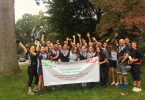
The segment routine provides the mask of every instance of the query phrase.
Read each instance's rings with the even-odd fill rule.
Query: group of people
[[[90,33],[87,33],[87,39],[86,40],[81,37],[81,34],[77,34],[79,41],[80,42],[76,43],[76,36],[74,35],[73,34],[72,39],[66,38],[62,46],[58,41],[54,43],[50,41],[44,41],[44,34],[42,34],[42,38],[41,41],[37,40],[34,44],[35,45],[29,45],[25,46],[19,41],[17,41],[19,44],[24,50],[27,56],[29,61],[28,70],[28,77],[29,75],[28,82],[28,88],[29,86],[28,93],[29,95],[33,95],[34,91],[38,91],[39,94],[42,95],[43,83],[43,75],[41,59],[56,61],[63,62],[76,62],[81,60],[85,60],[94,57],[99,57],[100,73],[100,85],[105,86],[110,82],[111,85],[115,85],[118,87],[122,87],[126,90],[128,86],[128,82],[127,78],[128,72],[131,72],[132,77],[134,82],[134,86],[132,90],[136,92],[140,92],[141,90],[141,85],[140,72],[142,55],[141,54],[137,47],[137,43],[134,41],[130,42],[129,38],[121,39],[117,39],[118,34],[116,32],[115,34],[112,38],[105,40],[107,41],[101,42],[97,41],[95,37],[91,38]],[[97,85],[94,83],[82,83],[81,86],[84,87],[94,87]],[[35,86],[33,90],[32,89],[32,85],[33,79],[35,76]],[[56,87],[52,86],[51,88],[53,89]]]

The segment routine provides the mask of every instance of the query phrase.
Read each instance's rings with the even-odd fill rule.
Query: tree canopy
[[[124,33],[119,35],[123,36],[126,35],[132,36],[135,35],[144,35],[145,30],[144,25],[145,27],[145,5],[145,0],[91,0],[92,4],[96,5],[96,8],[101,9],[102,14],[101,19],[99,24],[97,24],[97,31],[101,33],[102,33],[108,30],[113,30],[110,32],[116,31],[114,32]]]
[[[49,31],[53,32],[57,32],[62,34],[60,35],[67,36],[71,36],[72,34],[81,33],[92,32],[96,32],[96,25],[99,21],[100,15],[100,10],[96,9],[89,1],[90,0],[46,0],[48,1],[44,3],[47,3],[48,11],[49,16],[47,17],[48,25],[52,29]],[[37,3],[41,1],[42,0],[36,0],[37,2]]]
[[[43,18],[43,14],[39,13],[41,14],[38,15],[24,14],[21,19],[19,19],[16,23],[16,29],[17,37],[20,38],[21,41],[25,43],[29,42],[30,43],[34,42],[36,38],[40,38],[42,32],[44,32],[48,30],[48,29],[45,19]]]
[[[69,36],[78,32],[83,34],[87,32],[94,33],[93,35],[94,35],[98,34],[111,36],[110,34],[115,33],[113,32],[123,33],[118,36],[122,37],[129,36],[135,37],[133,36],[144,36],[145,30],[144,25],[145,27],[145,0],[35,0],[38,5],[40,1],[41,1],[46,4],[48,8],[48,12],[49,16],[47,18],[48,23],[48,27],[50,27],[50,32],[56,32],[61,33],[62,36]]]

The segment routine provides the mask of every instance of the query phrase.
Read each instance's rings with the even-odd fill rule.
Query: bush
[[[145,41],[140,41],[138,45],[139,50],[144,53],[145,53]]]

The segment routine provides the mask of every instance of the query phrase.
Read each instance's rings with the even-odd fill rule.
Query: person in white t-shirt
[[[111,75],[110,74],[112,81],[111,85],[115,85],[115,68],[117,68],[117,46],[115,44],[111,46],[111,57],[110,66],[109,70]]]

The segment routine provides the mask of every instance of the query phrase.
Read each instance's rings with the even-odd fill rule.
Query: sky
[[[27,13],[32,14],[34,15],[39,13],[39,11],[44,9],[44,6],[40,5],[42,6],[37,6],[35,2],[35,0],[15,0],[15,21],[16,21],[20,18],[21,18],[23,14]]]

